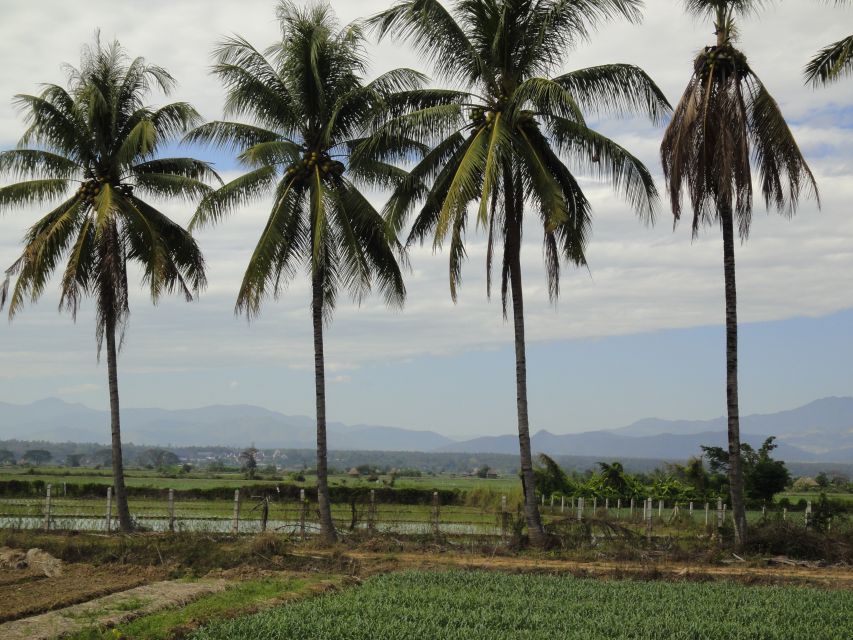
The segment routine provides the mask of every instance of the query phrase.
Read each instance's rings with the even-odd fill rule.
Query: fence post
[[[265,532],[267,528],[269,513],[269,496],[264,496],[262,504],[261,519],[261,531]]]
[[[787,520],[787,508],[783,508],[783,521],[786,520]]]
[[[564,513],[565,509],[565,495],[561,496],[561,505],[560,510],[561,514]]]
[[[659,500],[658,509],[658,517],[660,518],[662,517],[663,509],[663,500]]]
[[[705,505],[705,526],[708,527],[709,523],[709,513],[710,507],[708,502],[706,502]]]
[[[168,492],[168,520],[169,518],[168,527],[170,532],[175,532],[175,518],[174,495],[174,489],[170,488]]]
[[[647,536],[650,540],[651,537],[653,522],[652,518],[653,514],[653,501],[651,497],[648,497],[646,503],[646,510],[645,508],[646,520]]]
[[[555,495],[551,494],[550,499],[550,508],[553,513],[554,503],[554,496]]]
[[[723,509],[722,498],[718,498],[717,503],[717,528],[722,528],[724,520],[722,519],[724,518]]]
[[[806,527],[809,527],[811,523],[812,509],[812,501],[808,499],[804,516],[804,522]]]
[[[584,505],[584,498],[582,497],[578,497],[577,502],[577,520],[580,521],[582,520],[582,517]]]
[[[593,515],[594,517],[597,511],[597,497],[594,497],[593,500]]]
[[[506,538],[508,531],[508,522],[507,499],[507,495],[502,495],[501,500],[501,534],[502,538]]]
[[[432,515],[433,523],[433,530],[435,535],[439,535],[439,495],[437,491],[433,491],[433,511]],[[544,494],[543,496],[543,504],[544,502]]]
[[[45,531],[50,531],[51,509],[51,495],[52,485],[47,483],[46,490],[45,502],[44,511],[44,527]]]
[[[368,530],[371,534],[375,532],[376,518],[375,489],[370,489],[370,503],[368,513]]]
[[[762,507],[762,517],[763,519],[766,515],[766,504],[763,504]]]
[[[605,515],[607,515],[609,511],[609,498],[606,498],[605,500],[605,504],[604,508],[605,512]]]
[[[105,529],[108,534],[111,530],[111,523],[112,517],[111,513],[112,507],[112,488],[110,485],[107,489],[106,501],[105,524]]]
[[[619,520],[621,516],[621,507],[622,509],[621,502],[621,498],[617,498],[617,512],[616,519]]]
[[[302,540],[304,541],[306,538],[306,526],[307,504],[305,497],[305,490],[300,488],[300,514],[299,518],[300,534]]]
[[[237,534],[239,529],[239,520],[240,498],[240,494],[239,489],[236,489],[234,493],[234,504],[233,513],[232,530],[232,534]]]
[[[635,507],[635,498],[631,498],[630,503],[629,519],[633,520],[634,511]]]
[[[691,525],[693,521],[693,512],[694,510],[692,501],[690,501],[689,504],[689,517],[690,515]]]

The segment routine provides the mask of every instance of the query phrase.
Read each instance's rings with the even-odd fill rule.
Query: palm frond
[[[611,64],[577,70],[555,78],[554,82],[564,87],[585,112],[600,115],[647,115],[654,125],[660,124],[671,113],[672,108],[663,93],[646,73],[638,67],[626,64]]]
[[[265,166],[243,175],[224,185],[218,189],[206,195],[199,205],[189,225],[190,230],[200,227],[217,223],[234,208],[246,205],[262,197],[264,190],[275,184],[277,173],[275,167],[269,167]]]
[[[20,182],[0,188],[0,210],[7,208],[33,204],[43,204],[57,199],[67,192],[71,182],[67,179],[55,178]]]
[[[853,34],[820,50],[817,54],[808,64],[805,69],[806,82],[816,86],[829,84],[843,77],[853,73]]]
[[[7,151],[0,152],[0,175],[8,175],[14,178],[25,178],[29,177],[59,179],[69,179],[79,172],[82,167],[75,161],[60,155],[41,150],[25,149],[15,149]]]

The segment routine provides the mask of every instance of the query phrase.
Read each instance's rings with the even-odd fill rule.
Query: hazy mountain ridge
[[[287,415],[252,405],[217,405],[194,409],[126,409],[121,412],[124,441],[144,446],[212,446],[311,449],[315,443],[315,419],[305,416]],[[722,417],[711,420],[670,420],[647,418],[622,428],[560,435],[542,429],[532,436],[533,450],[554,455],[597,456],[624,458],[682,459],[698,454],[700,445],[725,446],[726,419]],[[743,416],[741,422],[744,441],[758,447],[768,435],[778,436],[778,457],[791,461],[810,462],[853,462],[853,397],[831,397],[815,401],[801,407],[776,413]],[[0,439],[19,439],[61,442],[108,442],[109,413],[55,399],[47,399],[27,405],[0,404]],[[348,425],[331,421],[328,425],[330,450],[363,450],[517,454],[517,434],[475,438],[459,442],[433,431],[369,425]]]

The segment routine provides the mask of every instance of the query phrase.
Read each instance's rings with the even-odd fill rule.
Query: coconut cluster
[[[314,151],[310,151],[305,153],[300,161],[293,164],[287,169],[286,174],[289,177],[297,177],[304,180],[310,177],[315,171],[315,167],[319,168],[321,175],[325,176],[330,175],[339,176],[343,174],[345,169],[344,164],[338,161],[333,161],[327,154]]]
[[[78,193],[87,202],[91,204],[100,193],[104,185],[109,181],[103,177],[96,178],[90,178],[81,184]],[[116,185],[111,185],[115,191],[125,196],[130,196],[133,192],[133,186],[126,184],[120,184]]]
[[[747,57],[729,44],[720,46],[707,46],[697,57],[694,64],[694,70],[701,78],[707,79],[711,73],[716,78],[730,78],[734,76],[740,79],[748,73]]]

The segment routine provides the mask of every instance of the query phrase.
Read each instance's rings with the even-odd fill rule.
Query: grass
[[[726,583],[681,583],[621,581],[603,581],[563,577],[471,572],[429,573],[407,572],[369,578],[361,587],[245,617],[217,622],[193,633],[193,640],[282,640],[294,638],[334,638],[342,640],[384,640],[414,638],[553,640],[667,639],[676,640],[723,638],[730,640],[834,640],[848,637],[853,625],[853,593],[797,587],[751,587]]]
[[[94,628],[69,636],[70,640],[115,640],[121,638],[140,640],[163,640],[181,635],[203,623],[207,623],[257,611],[272,600],[287,596],[292,598],[312,593],[312,588],[325,580],[319,576],[308,578],[294,578],[249,580],[236,583],[226,591],[208,595],[176,609],[171,609],[138,618],[111,629]]]

